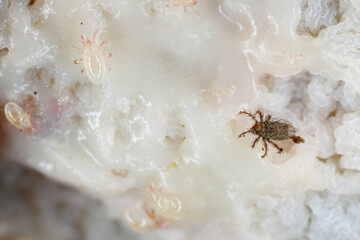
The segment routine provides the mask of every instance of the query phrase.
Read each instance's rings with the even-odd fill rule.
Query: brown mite
[[[271,115],[267,115],[264,121],[263,117],[263,113],[258,109],[254,115],[249,112],[245,111],[241,111],[236,115],[245,114],[251,117],[256,123],[247,131],[240,134],[238,138],[245,136],[248,132],[258,136],[252,144],[252,148],[254,148],[256,144],[259,140],[261,138],[264,144],[265,148],[265,153],[260,157],[264,158],[267,154],[268,150],[268,143],[272,144],[276,148],[278,149],[278,153],[280,153],[284,150],[271,140],[287,140],[291,139],[295,143],[304,143],[304,139],[300,137],[295,135],[296,131],[294,127],[289,123],[283,120],[276,120],[271,118]],[[256,114],[260,115],[259,116],[260,120],[259,122],[256,118]]]

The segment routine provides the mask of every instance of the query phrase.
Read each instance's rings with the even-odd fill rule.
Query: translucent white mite
[[[38,125],[38,123],[31,120],[31,115],[30,111],[24,111],[20,106],[13,102],[8,102],[5,106],[4,110],[7,120],[14,126],[22,131],[24,131],[28,133],[29,134],[33,132],[37,133],[38,131],[34,129],[34,125]]]
[[[165,5],[166,7],[177,6],[183,7],[185,14],[187,11],[187,7],[191,8],[198,16],[199,14],[199,13],[194,7],[197,3],[197,1],[195,0],[161,0],[169,3]]]
[[[170,221],[178,219],[181,217],[182,206],[182,202],[178,197],[174,195],[169,193],[165,193],[159,188],[153,185],[149,185],[149,190],[151,197],[151,198],[159,215],[160,215]]]
[[[106,72],[106,65],[103,57],[111,57],[112,55],[111,53],[105,54],[100,51],[100,47],[106,43],[106,41],[101,42],[100,44],[96,45],[96,39],[97,31],[93,35],[93,40],[87,39],[85,40],[84,36],[81,36],[83,47],[82,49],[76,46],[73,47],[82,51],[82,58],[74,61],[75,65],[83,62],[84,67],[81,71],[82,74],[85,70],[87,75],[91,82],[95,84],[101,83],[104,76]]]

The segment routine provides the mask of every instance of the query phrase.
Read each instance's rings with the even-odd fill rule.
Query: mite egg
[[[34,122],[32,122],[30,116],[30,112],[26,111],[23,110],[20,106],[13,102],[8,102],[5,106],[4,110],[6,118],[13,126],[23,131],[30,133],[33,131],[35,131],[33,126]]]

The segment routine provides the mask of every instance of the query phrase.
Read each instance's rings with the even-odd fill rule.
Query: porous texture
[[[310,36],[316,38],[322,30],[326,29],[327,27],[332,26],[338,24],[341,20],[342,13],[340,5],[341,1],[339,0],[324,0],[320,1],[314,0],[301,0],[301,18],[298,25],[296,29],[297,34]]]

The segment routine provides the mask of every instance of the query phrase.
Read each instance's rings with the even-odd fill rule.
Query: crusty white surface
[[[166,223],[156,227],[166,229],[163,234],[187,235],[187,239],[219,239],[219,233],[226,239],[241,237],[248,239],[330,239],[318,234],[324,223],[331,228],[332,219],[317,212],[326,209],[316,201],[317,194],[341,199],[346,198],[338,194],[358,194],[360,190],[359,160],[360,152],[358,145],[359,100],[358,59],[359,3],[350,0],[298,1],[240,1],[234,0],[200,1],[194,6],[200,15],[188,8],[186,14],[181,7],[166,7],[166,2],[155,0],[139,0],[67,1],[37,0],[31,7],[23,0],[10,2],[2,0],[0,4],[0,49],[5,47],[0,58],[0,87],[2,104],[11,101],[23,106],[31,103],[33,119],[40,122],[38,134],[29,135],[20,132],[6,121],[2,121],[3,156],[27,165],[51,177],[89,192],[105,202],[112,218],[122,218],[123,212],[129,207],[141,208],[145,204],[150,204]],[[261,143],[253,150],[250,146],[255,137],[250,135],[237,141],[237,135],[252,125],[245,116],[235,116],[239,109],[260,109],[276,117],[291,121],[305,140],[305,144],[279,143],[286,150],[280,156],[271,147],[268,158],[260,159],[262,154]],[[100,49],[104,54],[111,53],[112,57],[105,57],[106,72],[98,85],[85,74],[81,74],[82,64],[75,65],[73,61],[85,56],[72,45],[81,46],[81,36],[91,39],[97,30],[96,44],[107,41]],[[172,221],[168,221],[155,202],[151,202],[149,187],[154,183],[161,194],[175,196],[182,201],[181,215]],[[356,223],[349,221],[349,236],[357,236]],[[273,219],[281,219],[278,224],[268,226]],[[197,229],[195,233],[186,228]]]

